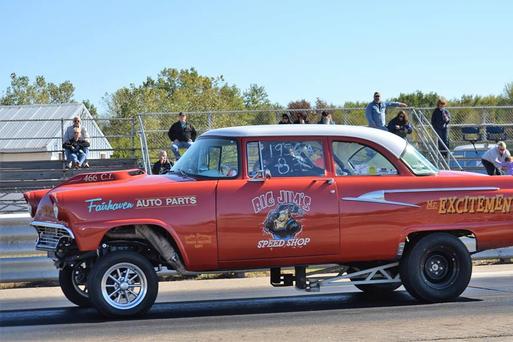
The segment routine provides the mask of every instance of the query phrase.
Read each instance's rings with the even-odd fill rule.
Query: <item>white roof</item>
[[[82,124],[87,130],[92,139],[91,140],[92,148],[102,148],[109,149],[111,146],[87,109],[82,103],[67,103],[65,104],[46,104],[24,105],[0,106],[0,152],[38,151],[57,150],[61,148],[62,143],[61,139],[62,135],[61,128],[65,129],[72,124],[73,117],[78,116],[82,118]],[[100,137],[95,139],[92,137]]]
[[[202,134],[202,136],[244,137],[265,137],[274,136],[278,137],[287,136],[335,136],[353,138],[358,138],[374,142],[384,147],[397,157],[399,157],[406,147],[407,141],[396,135],[383,130],[360,126],[311,124],[305,125],[292,124],[290,125],[265,125],[243,126],[214,129]]]

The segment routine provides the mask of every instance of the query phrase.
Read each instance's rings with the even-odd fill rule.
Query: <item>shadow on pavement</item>
[[[404,291],[396,291],[385,298],[373,297],[360,292],[356,293],[329,294],[260,298],[212,300],[180,302],[156,303],[145,316],[125,319],[138,320],[194,317],[272,313],[332,310],[354,309],[359,308],[376,308],[421,305],[426,305],[415,300]],[[85,323],[96,323],[110,320],[102,316],[93,308],[66,308],[0,311],[0,327]],[[461,297],[453,302],[467,302],[480,300]]]

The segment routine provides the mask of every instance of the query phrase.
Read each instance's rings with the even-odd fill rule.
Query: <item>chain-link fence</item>
[[[318,123],[322,118],[321,112],[325,111],[330,114],[335,123],[349,125],[368,125],[365,116],[365,108],[327,108],[325,109],[303,110],[299,109],[265,110],[194,112],[187,112],[187,119],[195,127],[199,134],[211,129],[224,127],[252,125],[275,124],[279,122],[283,115],[288,115],[293,123],[301,115],[305,115],[308,123]],[[462,132],[463,127],[477,127],[481,136],[481,141],[495,141],[487,135],[486,127],[498,126],[504,128],[504,139],[513,146],[513,106],[506,107],[448,107],[452,119],[449,127],[450,149],[463,144],[469,144]],[[156,157],[157,150],[162,149],[170,150],[170,141],[167,135],[169,127],[178,120],[178,111],[168,113],[141,113],[140,117],[146,133],[148,147],[152,160]],[[414,133],[407,138],[418,147],[420,140],[414,126],[419,124],[415,119],[414,115],[410,115],[411,121],[414,127]],[[419,108],[418,112],[423,114],[429,123],[434,108]],[[404,108],[391,108],[387,113],[387,122],[397,115],[397,112]],[[411,108],[405,110],[411,113]],[[432,138],[436,141],[436,137]]]
[[[479,141],[492,142],[499,140],[505,140],[511,144],[513,141],[513,106],[505,107],[451,107],[447,108],[451,115],[451,121],[448,127],[449,139],[451,144],[451,148],[469,143],[469,139],[474,137],[465,137],[463,128],[470,127],[475,127],[478,131],[475,138]],[[421,110],[429,119],[434,108],[422,108]],[[503,134],[497,133],[503,130]],[[498,140],[502,134],[503,138]],[[500,129],[493,129],[500,126]]]

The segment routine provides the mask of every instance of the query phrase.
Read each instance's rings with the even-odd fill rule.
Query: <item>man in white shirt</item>
[[[502,175],[501,169],[502,164],[501,163],[505,162],[506,157],[511,157],[511,153],[507,150],[505,142],[499,141],[496,146],[493,147],[483,154],[481,162],[486,169],[488,175]]]

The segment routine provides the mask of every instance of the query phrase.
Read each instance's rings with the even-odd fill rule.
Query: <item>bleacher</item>
[[[488,126],[484,127],[476,126],[467,126],[465,127],[461,127],[461,133],[463,141],[467,143],[467,145],[460,145],[455,147],[452,152],[454,157],[463,169],[465,171],[481,173],[487,173],[484,167],[481,163],[481,156],[499,141],[508,141],[508,136],[503,126]],[[456,167],[455,163],[450,162],[450,166],[455,169]]]
[[[65,169],[65,165],[63,161],[59,160],[41,161],[22,161],[0,162],[0,192],[4,193],[11,192],[17,192],[35,189],[51,188],[76,174],[138,168],[140,168],[136,159],[95,159],[89,160],[90,168],[72,169]]]

